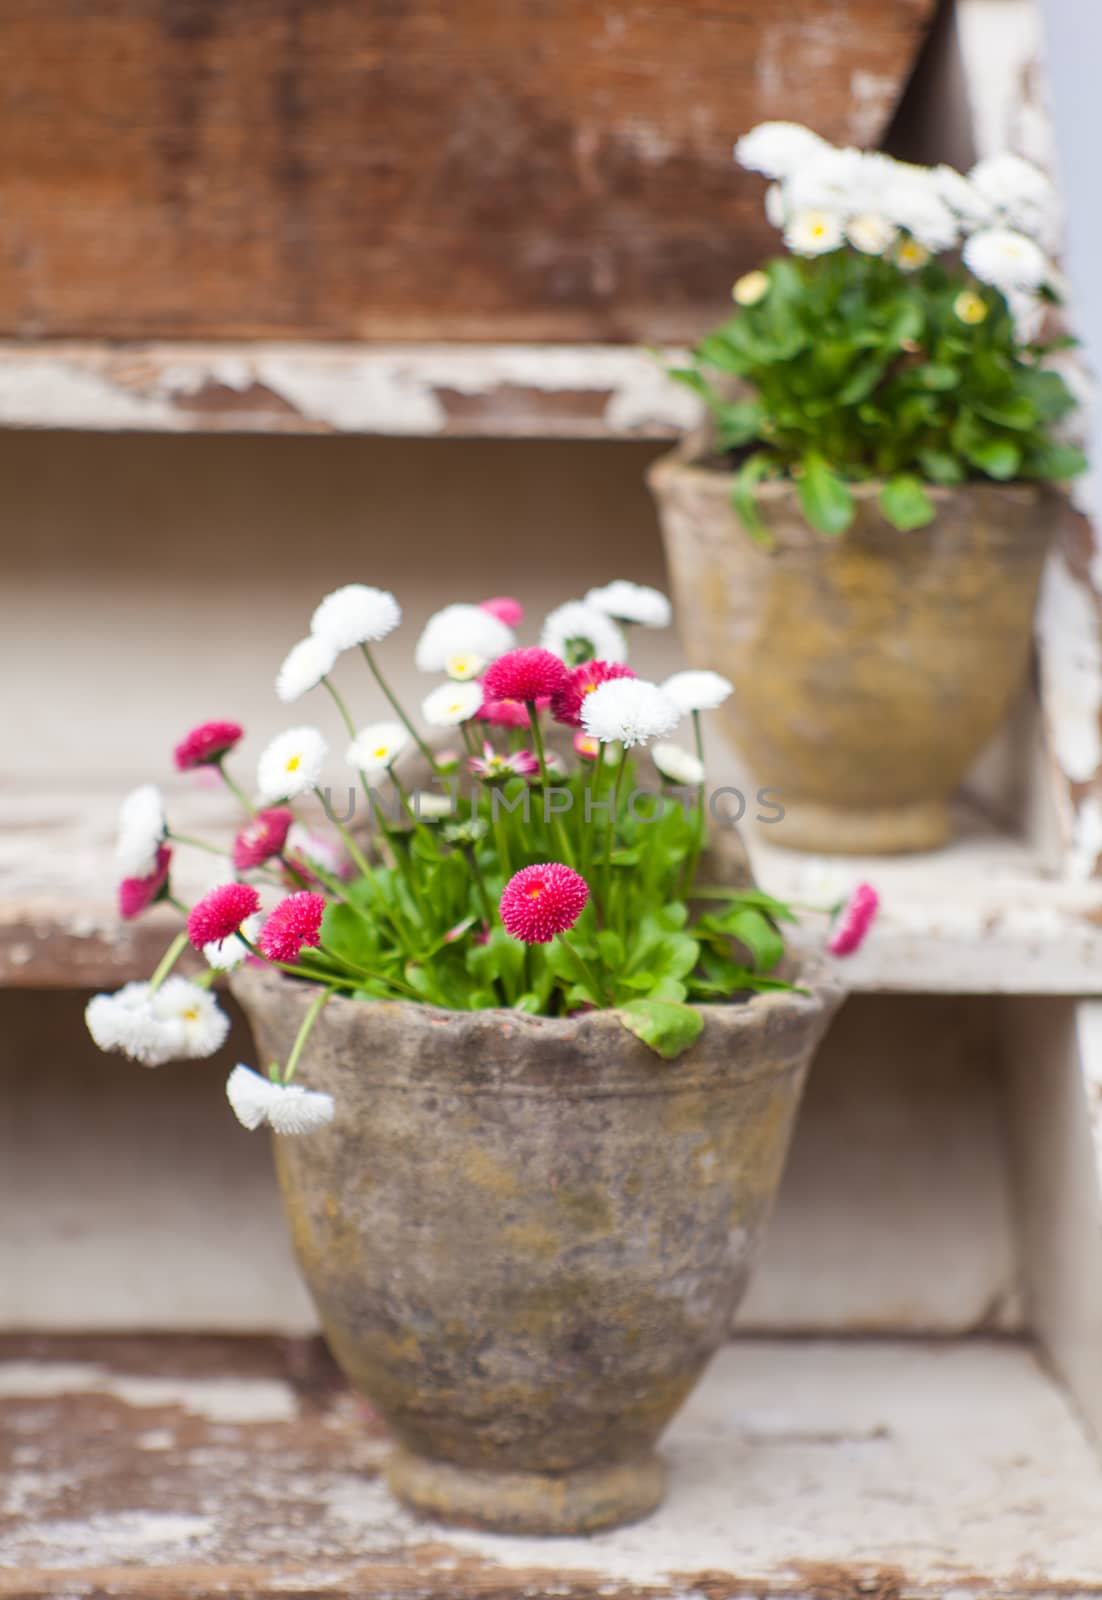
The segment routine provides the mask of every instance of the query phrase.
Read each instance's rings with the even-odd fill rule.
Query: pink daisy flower
[[[537,943],[544,944],[575,925],[589,898],[589,889],[585,878],[563,863],[543,863],[521,869],[506,884],[500,900],[500,911],[503,923],[510,935],[527,944]]]
[[[487,782],[503,781],[512,776],[531,776],[539,771],[539,761],[531,751],[523,750],[505,754],[497,753],[487,740],[483,745],[483,755],[468,757],[468,767],[472,773]]]
[[[128,877],[121,880],[118,889],[118,900],[120,916],[125,920],[134,919],[160,898],[167,884],[172,853],[168,846],[162,844],[157,851],[154,870],[146,877]]]
[[[637,675],[626,665],[599,660],[592,660],[568,671],[565,684],[552,697],[551,708],[553,717],[561,723],[574,728],[581,728],[581,711],[585,698],[604,682],[619,678],[633,678]]]
[[[175,748],[174,755],[177,770],[184,771],[216,763],[236,745],[243,735],[243,728],[233,721],[208,721],[190,730]]]
[[[575,753],[584,759],[594,761],[599,758],[601,751],[600,741],[580,729],[574,734],[573,743]]]
[[[857,951],[863,942],[877,913],[879,902],[878,892],[869,884],[863,882],[854,889],[838,918],[827,948],[834,956],[847,956]]]
[[[524,606],[514,598],[505,596],[498,596],[479,602],[480,608],[495,617],[509,628],[515,629],[524,618]]]
[[[287,807],[275,807],[259,811],[237,835],[232,845],[232,860],[235,870],[240,872],[255,868],[281,853],[294,820],[293,814]]]
[[[475,719],[487,722],[497,726],[510,727],[528,727],[529,723],[527,708],[523,702],[510,699],[490,700],[484,698],[483,703],[476,715]],[[540,696],[536,702],[536,714],[541,714],[547,710],[550,705],[550,696]]]
[[[206,944],[221,942],[237,933],[245,920],[259,909],[260,902],[258,893],[251,885],[234,882],[216,887],[195,904],[188,917],[187,924],[188,937],[193,946],[201,951]]]
[[[548,650],[536,647],[512,650],[499,657],[487,670],[483,679],[484,701],[510,700],[522,702],[526,705],[546,696],[554,696],[566,683],[567,670],[560,658]]]
[[[258,943],[265,956],[274,961],[292,962],[297,959],[303,946],[317,947],[320,943],[320,930],[326,902],[323,896],[306,890],[290,895],[278,905],[267,919],[259,936]]]

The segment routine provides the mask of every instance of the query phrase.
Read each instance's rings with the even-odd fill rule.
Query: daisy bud
[[[493,663],[484,676],[482,690],[486,701],[510,700],[529,704],[545,697],[552,697],[565,686],[567,675],[562,659],[545,648],[524,648],[508,652]]]
[[[769,291],[770,285],[769,277],[764,271],[756,270],[745,274],[736,280],[731,291],[733,300],[740,306],[751,307],[761,302]],[[783,225],[783,217],[780,225]]]
[[[177,770],[184,771],[217,763],[237,744],[243,735],[243,728],[234,721],[210,721],[192,728],[175,747],[174,758]]]
[[[601,743],[580,729],[574,734],[573,745],[576,754],[587,760],[596,760],[601,754]]]
[[[241,872],[256,868],[282,852],[290,829],[294,823],[293,813],[286,807],[276,807],[259,811],[235,837],[231,853],[234,870]]]
[[[980,324],[987,318],[988,308],[983,299],[972,290],[964,290],[957,295],[953,303],[953,310],[958,319],[967,325],[972,326]]]
[[[877,891],[870,884],[862,883],[854,889],[838,918],[827,948],[831,954],[841,957],[847,956],[857,951],[867,935],[878,910],[879,898]]]
[[[166,890],[172,853],[170,847],[162,846],[158,849],[154,871],[145,877],[127,877],[120,882],[118,890],[118,900],[120,916],[124,920],[132,920],[161,898]]]
[[[194,905],[187,919],[188,937],[194,948],[201,951],[205,945],[222,941],[239,932],[245,920],[259,910],[260,902],[257,890],[249,884],[233,882],[216,887]]]
[[[511,936],[527,944],[547,944],[558,934],[565,932],[575,925],[589,899],[589,888],[584,877],[562,863],[544,863],[523,868],[508,881],[501,896],[500,912],[504,926]]]
[[[269,915],[259,937],[259,947],[265,956],[272,961],[295,962],[304,946],[319,947],[321,926],[326,904],[324,896],[308,891],[301,891],[285,898]]]
[[[301,1134],[311,1132],[332,1122],[336,1104],[330,1094],[305,1089],[301,1084],[281,1085],[261,1076],[239,1063],[231,1073],[226,1086],[227,1098],[240,1123],[252,1131],[265,1123],[280,1134]]]

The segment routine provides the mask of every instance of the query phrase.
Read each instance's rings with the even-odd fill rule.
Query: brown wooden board
[[[463,0],[0,0],[0,334],[24,337],[245,337],[612,341],[693,337],[722,309],[731,280],[771,246],[761,212],[762,181],[732,166],[732,140],[763,117],[798,117],[833,139],[875,143],[898,99],[934,8],[934,0],[609,0]]]

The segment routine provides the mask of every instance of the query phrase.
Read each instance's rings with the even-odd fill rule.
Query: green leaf
[[[722,920],[726,932],[749,950],[755,967],[758,971],[769,971],[780,961],[784,953],[784,939],[760,911],[749,907],[742,907],[726,915]]]
[[[854,515],[854,502],[852,494],[841,478],[833,472],[821,455],[813,451],[804,456],[804,471],[797,481],[798,492],[802,508],[809,523],[818,530],[830,536],[838,536],[850,526]]]
[[[619,1009],[624,1025],[652,1049],[665,1059],[672,1060],[679,1056],[695,1042],[703,1027],[703,1016],[695,1007],[666,1000],[647,998],[630,1001]]]
[[[991,477],[1004,482],[1014,477],[1021,463],[1021,449],[1012,442],[995,438],[973,444],[966,453],[970,461]]]
[[[744,527],[755,541],[767,547],[772,547],[772,538],[761,517],[757,503],[755,491],[758,484],[768,473],[772,465],[772,458],[767,452],[759,451],[749,456],[740,466],[735,476],[732,492],[732,505]]]
[[[724,451],[739,448],[756,438],[760,431],[763,415],[760,403],[755,401],[716,405],[714,414],[717,446]]]
[[[976,413],[999,426],[1021,431],[1033,428],[1037,424],[1038,416],[1035,406],[1024,396],[1009,394],[997,400],[973,398],[971,403]]]
[[[930,362],[916,369],[915,376],[925,389],[933,391],[944,391],[956,387],[961,382],[961,375],[957,368],[947,364]]]
[[[934,483],[942,485],[952,485],[964,481],[967,475],[965,469],[954,455],[946,451],[929,448],[917,451],[917,459],[926,478]]]
[[[1046,441],[1030,450],[1023,465],[1026,475],[1035,478],[1062,480],[1076,476],[1087,469],[1088,461],[1083,452],[1074,446],[1060,442]]]
[[[886,482],[880,494],[880,505],[886,519],[900,531],[910,531],[929,524],[935,517],[934,508],[918,476],[901,472]]]

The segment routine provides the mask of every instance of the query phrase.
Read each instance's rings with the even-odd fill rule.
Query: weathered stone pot
[[[642,1517],[662,1499],[664,1474],[654,1443],[728,1333],[773,1201],[809,1059],[841,995],[831,978],[808,970],[809,994],[776,994],[707,1009],[704,1033],[686,1056],[665,1064],[606,1011],[571,1019],[534,1018],[506,1010],[458,1014],[409,1003],[329,1002],[311,1038],[297,1080],[335,1095],[338,1111],[330,1127],[302,1138],[274,1138],[276,1164],[295,1249],[336,1361],[385,1417],[397,1443],[386,1473],[392,1490],[410,1506],[444,1520],[525,1533],[576,1533]],[[261,1063],[284,1056],[311,996],[310,987],[268,971],[243,969],[232,984],[253,1025]]]
[[[806,524],[792,483],[767,483],[758,493],[772,548],[755,544],[731,508],[732,475],[698,458],[692,441],[654,464],[648,478],[659,509],[683,641],[692,663],[722,671],[737,687],[721,712],[726,730],[759,785],[771,789],[785,816],[763,827],[763,837],[788,848],[825,852],[890,853],[934,848],[950,835],[949,799],[975,758],[1003,721],[1023,678],[1031,650],[1031,619],[1049,537],[1067,507],[1061,492],[1041,484],[977,482],[950,489],[930,488],[937,519],[918,531],[899,533],[878,512],[879,484],[856,485],[857,517],[848,532],[832,540]]]

